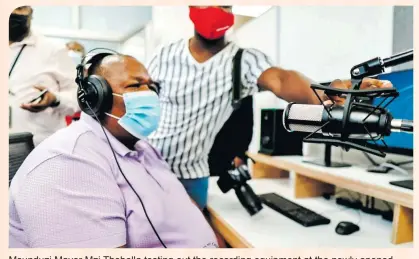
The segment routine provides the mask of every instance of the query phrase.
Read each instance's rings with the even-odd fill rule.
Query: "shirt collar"
[[[107,136],[112,147],[114,151],[123,157],[134,151],[128,148],[117,139],[105,128],[97,121],[89,115],[83,112],[82,112],[80,116],[80,121],[88,126],[93,132],[96,135],[101,139],[106,142],[108,142],[107,138],[106,137]],[[103,131],[107,132],[105,137],[105,135]]]

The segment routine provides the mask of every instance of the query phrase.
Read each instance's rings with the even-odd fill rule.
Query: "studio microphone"
[[[327,109],[322,105],[299,104],[289,103],[284,112],[283,121],[284,128],[289,132],[301,132],[314,133],[333,138],[340,138],[343,131],[349,132],[348,139],[364,140],[380,138],[388,136],[393,132],[400,132],[413,133],[413,121],[400,119],[394,119],[387,109],[361,106],[354,106],[349,110],[345,127],[343,125],[345,111],[343,106],[334,106]]]

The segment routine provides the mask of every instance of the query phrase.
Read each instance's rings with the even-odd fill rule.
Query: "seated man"
[[[176,247],[191,248],[218,247],[216,236],[200,210],[191,200],[182,185],[155,149],[142,140],[156,128],[159,121],[160,107],[154,86],[144,66],[132,57],[107,53],[92,61],[87,74],[102,77],[110,88],[109,109],[103,109],[98,116],[88,115],[93,102],[88,97],[88,109],[84,108],[80,120],[57,132],[42,143],[30,154],[17,173],[11,184],[9,204],[9,243],[10,248],[107,248],[124,247],[133,248]]]

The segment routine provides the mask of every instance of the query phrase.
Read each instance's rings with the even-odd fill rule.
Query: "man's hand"
[[[233,161],[235,168],[241,167],[240,166],[245,164],[245,163],[241,158],[237,157],[235,157]]]
[[[21,106],[22,109],[28,110],[28,111],[37,113],[42,111],[49,107],[51,107],[57,100],[56,96],[52,93],[48,91],[43,95],[42,99],[39,103],[35,103],[23,104]],[[40,91],[42,91],[47,88],[46,87],[40,86],[35,86],[34,88]]]
[[[382,88],[389,88],[393,86],[391,82],[387,81],[369,78],[364,78],[360,86],[360,89]],[[347,80],[341,81],[343,80],[335,80],[330,84],[330,88],[331,87],[342,89],[349,89],[352,87],[351,80]],[[345,101],[345,98],[337,96],[331,96],[330,99],[331,99],[338,105],[343,105]]]

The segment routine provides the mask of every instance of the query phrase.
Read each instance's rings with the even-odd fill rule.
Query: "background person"
[[[73,60],[76,65],[80,64],[82,60],[85,55],[85,50],[84,46],[80,43],[76,41],[71,41],[66,44],[66,47],[69,51],[69,55]]]
[[[66,44],[66,47],[69,51],[69,55],[73,60],[76,66],[80,64],[81,64],[82,60],[85,55],[85,50],[84,46],[80,43],[76,41],[71,41]],[[67,125],[71,124],[74,121],[76,121],[80,119],[81,112],[79,111],[75,113],[76,114],[66,116],[66,121]]]
[[[34,136],[34,142],[36,146],[43,140],[58,130],[66,126],[65,120],[65,116],[73,114],[78,110],[76,98],[76,86],[74,79],[76,73],[75,66],[69,57],[67,49],[51,42],[42,36],[31,31],[31,23],[33,12],[31,6],[25,6],[14,9],[10,16],[9,21],[9,43],[11,62],[9,74],[9,127],[12,132],[31,132]],[[43,90],[48,90],[41,98],[31,103],[33,99],[40,95]]]

